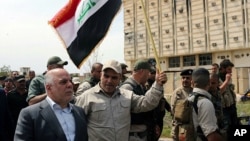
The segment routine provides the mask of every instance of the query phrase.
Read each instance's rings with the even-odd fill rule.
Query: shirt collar
[[[97,85],[93,87],[95,95],[96,94],[101,94],[106,95],[108,94],[105,94],[104,90],[100,87],[100,83],[97,84]],[[116,95],[120,94],[120,92],[119,87],[116,87],[116,89],[113,95],[112,96],[112,97]]]
[[[210,99],[211,99],[211,94],[206,91],[206,90],[198,88],[193,88],[193,92],[194,92],[205,95],[206,96]]]
[[[71,112],[72,110],[72,105],[73,104],[69,103],[68,107],[67,107],[63,109],[60,107],[62,106],[60,106],[56,103],[48,96],[47,95],[46,99],[50,106],[53,110],[58,109],[60,109],[67,112]]]

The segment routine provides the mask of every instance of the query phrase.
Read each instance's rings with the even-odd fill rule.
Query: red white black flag
[[[69,56],[75,65],[80,68],[83,63],[91,53],[94,49],[102,40],[105,36],[112,22],[114,17],[120,9],[121,5],[121,0],[87,0],[83,1],[79,0],[70,0],[67,5],[64,6],[48,23],[53,26],[57,32],[64,44],[67,49]]]

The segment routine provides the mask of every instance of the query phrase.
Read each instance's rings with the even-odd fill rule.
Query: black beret
[[[121,63],[121,68],[124,69],[128,67],[125,63]]]
[[[156,66],[156,60],[153,58],[149,58],[148,61],[149,64],[153,66]]]
[[[25,80],[25,76],[23,75],[18,75],[14,77],[14,81],[20,82],[21,81]]]
[[[184,69],[186,70],[182,70],[180,74],[181,76],[184,75],[192,75],[193,70],[191,69]]]

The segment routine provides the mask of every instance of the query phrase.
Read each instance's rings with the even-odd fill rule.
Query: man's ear
[[[192,79],[191,82],[191,87],[194,87],[194,83]]]
[[[46,91],[49,90],[51,90],[51,85],[50,84],[46,84],[45,87]]]

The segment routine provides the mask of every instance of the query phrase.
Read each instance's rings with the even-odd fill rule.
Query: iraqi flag
[[[80,68],[83,63],[91,53],[94,49],[102,40],[105,36],[112,22],[114,17],[120,9],[122,1],[120,0],[69,0],[68,4],[63,7],[49,22],[50,25],[55,28],[56,31],[60,37],[64,44],[67,49],[69,56],[75,65]]]

